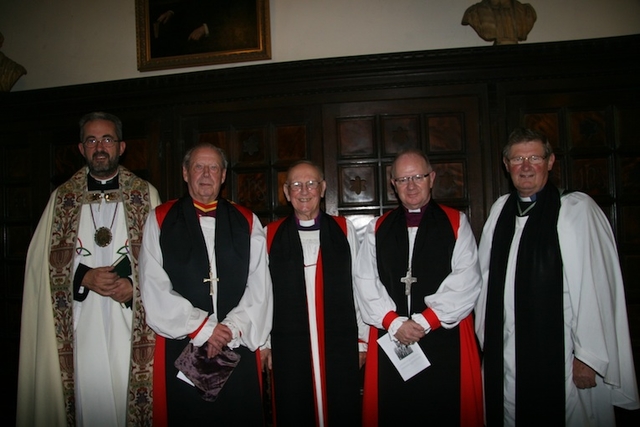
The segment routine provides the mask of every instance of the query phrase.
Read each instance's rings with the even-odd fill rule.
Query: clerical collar
[[[525,202],[535,202],[537,199],[537,193],[530,196],[526,197],[524,197],[518,196],[520,201]]]
[[[295,219],[298,230],[309,231],[321,230],[320,229],[320,215],[317,216],[317,217],[311,220],[300,220],[300,219],[296,217]]]
[[[217,200],[211,203],[207,204],[201,203],[195,200],[193,200],[194,205],[196,212],[199,217],[206,216],[216,218],[216,211],[218,202]]]
[[[407,227],[418,227],[420,223],[427,205],[425,205],[419,209],[408,209],[403,206],[405,213],[406,220],[407,224]]]
[[[90,174],[87,174],[87,191],[103,191],[114,190],[119,188],[119,183],[118,176],[120,175],[116,174],[113,178],[106,180],[99,180],[94,177]]]

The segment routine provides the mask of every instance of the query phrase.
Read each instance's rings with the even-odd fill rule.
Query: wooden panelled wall
[[[6,415],[14,412],[23,272],[28,243],[51,190],[83,165],[77,149],[79,116],[89,111],[104,110],[122,117],[127,148],[123,163],[159,188],[163,200],[178,197],[184,190],[179,164],[186,149],[198,141],[210,141],[223,147],[231,160],[224,195],[253,209],[265,223],[290,212],[281,190],[288,164],[300,158],[310,158],[324,166],[328,187],[324,206],[329,213],[348,215],[361,229],[371,217],[395,206],[397,200],[388,182],[388,169],[394,155],[405,147],[419,147],[429,154],[437,173],[434,198],[468,213],[477,239],[492,202],[510,186],[501,164],[501,148],[514,125],[538,127],[549,135],[558,155],[553,177],[560,186],[590,193],[607,213],[616,234],[625,281],[630,323],[636,360],[640,363],[640,135],[635,127],[640,113],[640,66],[633,59],[640,50],[640,35],[607,39],[389,54],[274,64],[11,93],[0,93],[0,224],[3,238],[1,247],[3,372],[0,381],[6,389]]]

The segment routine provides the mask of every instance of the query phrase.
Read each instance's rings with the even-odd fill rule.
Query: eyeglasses
[[[322,181],[318,181],[310,180],[311,181],[304,182],[300,182],[298,181],[287,184],[291,192],[301,192],[304,186],[308,191],[312,191],[317,189]]]
[[[426,173],[428,174],[422,174],[397,178],[393,179],[394,182],[399,186],[403,186],[407,185],[410,181],[418,185],[425,181],[427,177],[429,177],[430,173]]]
[[[105,137],[101,139],[92,138],[88,138],[82,143],[86,146],[93,147],[97,145],[99,141],[100,142],[105,146],[112,146],[116,143],[121,141],[117,140],[111,137]]]
[[[547,157],[545,156],[533,155],[525,157],[521,156],[519,156],[508,159],[509,163],[513,166],[522,165],[526,159],[531,165],[537,165],[542,164]]]

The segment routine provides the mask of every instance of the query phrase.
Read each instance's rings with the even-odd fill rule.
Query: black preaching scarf
[[[203,278],[209,278],[209,259],[205,241],[191,197],[186,196],[177,201],[167,214],[162,225],[160,239],[163,255],[163,266],[172,282],[173,289],[191,302],[193,306],[206,310],[209,314],[214,313],[210,293],[210,284],[203,282]],[[226,200],[220,198],[216,211],[216,269],[219,277],[217,317],[220,321],[236,306],[244,294],[249,268],[250,228],[245,217]]]
[[[269,262],[274,294],[274,316],[271,337],[273,360],[273,376],[276,422],[278,426],[315,425],[315,406],[311,360],[310,335],[304,272],[304,257],[294,215],[284,219],[275,232],[269,251]],[[341,227],[331,216],[321,212],[319,218],[323,276],[324,325],[320,325],[319,334],[324,333],[325,353],[321,356],[326,364],[326,375],[328,423],[338,425],[360,425],[360,381],[358,359],[358,336],[352,282],[351,260],[352,256],[347,238]]]
[[[536,205],[531,210],[522,234],[517,255],[515,281],[516,384],[516,422],[520,425],[565,425],[565,396],[563,297],[563,269],[557,230],[557,224],[560,206],[560,193],[556,187],[549,183],[537,194]],[[487,425],[491,427],[503,425],[504,404],[503,399],[503,379],[504,373],[503,356],[504,290],[508,257],[514,234],[517,211],[518,196],[515,190],[507,200],[497,221],[492,243],[486,314],[484,355],[486,411]]]

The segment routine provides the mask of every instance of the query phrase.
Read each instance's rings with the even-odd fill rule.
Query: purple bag
[[[175,367],[181,371],[197,388],[203,392],[202,398],[207,401],[211,402],[215,401],[220,391],[239,362],[241,356],[226,346],[221,353],[212,358],[207,357],[206,344],[200,347],[196,347],[189,343],[174,363]]]

